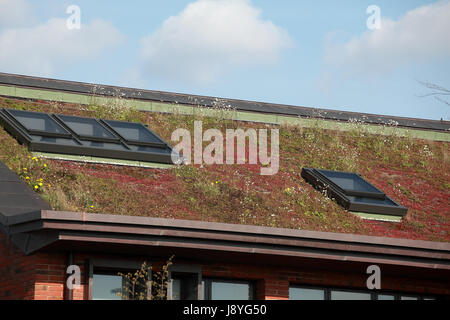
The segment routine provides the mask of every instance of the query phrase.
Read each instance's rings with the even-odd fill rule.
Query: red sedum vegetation
[[[275,176],[260,176],[260,165],[238,165],[184,166],[167,169],[154,169],[39,159],[34,159],[32,154],[0,127],[0,159],[34,187],[36,183],[43,183],[36,190],[57,210],[77,211],[209,221],[301,229],[449,242],[450,238],[450,164],[448,143],[369,134],[362,125],[354,124],[354,130],[343,132],[293,126],[280,126],[280,170]],[[362,219],[348,212],[306,183],[300,175],[303,167],[310,167],[357,172],[392,198],[410,209],[400,223],[371,221]],[[193,129],[193,120],[202,120],[204,130],[213,127],[223,131],[227,128],[271,128],[264,124],[236,122],[223,118],[140,112],[120,106],[85,106],[53,103],[41,101],[35,102],[5,99],[0,99],[0,107],[132,121],[148,123],[151,128],[170,143],[171,133],[177,128]]]

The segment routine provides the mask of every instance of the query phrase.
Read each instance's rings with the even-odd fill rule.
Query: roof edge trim
[[[266,227],[260,226],[231,224],[188,220],[145,217],[125,216],[106,214],[42,210],[39,215],[35,213],[30,214],[26,213],[18,216],[12,221],[9,222],[8,227],[10,228],[31,222],[42,221],[57,221],[62,223],[81,224],[96,224],[104,226],[109,225],[126,227],[127,229],[135,227],[152,228],[162,228],[189,231],[199,231],[211,233],[219,232],[223,234],[247,235],[255,237],[264,238],[300,239],[312,241],[321,241],[347,243],[352,245],[379,246],[395,248],[401,248],[417,250],[425,250],[442,251],[450,254],[450,243],[381,237],[352,234],[344,234],[327,232]]]

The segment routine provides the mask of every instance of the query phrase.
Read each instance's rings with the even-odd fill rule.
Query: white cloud
[[[278,61],[281,51],[290,45],[291,41],[287,32],[270,21],[262,19],[260,10],[252,6],[251,2],[247,0],[198,0],[188,5],[180,14],[167,18],[159,29],[142,40],[141,57],[144,70],[149,77],[155,76],[195,81],[202,83],[212,82],[229,70],[235,68],[273,64]]]
[[[26,25],[29,21],[31,17],[31,7],[26,0],[0,0],[0,27],[5,26],[10,26],[8,27],[17,26],[21,26]]]
[[[450,58],[450,43],[449,39],[450,21],[450,1],[442,1],[433,4],[420,7],[410,11],[396,21],[382,18],[381,29],[367,32],[342,44],[328,44],[325,51],[325,58],[328,63],[336,66],[355,74],[380,74],[410,63],[422,63],[435,62]]]
[[[113,25],[102,20],[94,20],[89,23],[81,25],[81,29],[75,29],[69,30],[66,23],[69,15],[65,18],[53,18],[44,23],[26,27],[17,27],[9,25],[0,31],[0,71],[5,72],[50,76],[57,71],[68,67],[72,64],[82,61],[92,60],[99,57],[106,50],[120,43],[124,37]],[[20,11],[29,4],[23,0],[18,1],[14,0],[15,6],[8,0],[0,0],[4,4],[14,12],[21,12],[26,20],[27,11]]]

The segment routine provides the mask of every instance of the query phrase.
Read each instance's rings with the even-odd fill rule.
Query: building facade
[[[126,299],[138,297],[152,299],[187,299],[191,300],[240,299],[262,300],[277,299],[380,299],[448,299],[450,295],[450,244],[446,241],[429,241],[358,234],[291,229],[287,228],[181,219],[174,219],[100,213],[54,210],[48,202],[32,189],[25,176],[19,176],[6,165],[0,163],[0,299],[82,300],[97,299]],[[2,74],[0,78],[3,96],[40,100],[53,100],[59,92],[64,99],[79,99],[90,90],[90,85]],[[306,108],[282,107],[238,101],[236,117],[250,116],[246,112],[257,112],[252,117],[279,117],[291,114],[296,117],[311,116],[313,111]],[[448,122],[404,119],[395,119],[423,139],[433,139],[449,143]],[[145,261],[145,273],[136,290],[130,295],[130,282],[125,275],[141,269]],[[169,101],[184,98],[163,93],[145,92],[147,101]],[[337,124],[356,115],[331,111],[326,120]],[[378,125],[381,117],[361,115],[368,124]],[[137,92],[123,88],[131,100]],[[444,207],[444,217],[449,212],[448,202]],[[99,98],[108,97],[107,87]]]

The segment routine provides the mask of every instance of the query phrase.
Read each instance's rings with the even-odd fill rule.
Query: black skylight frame
[[[357,173],[344,172],[310,168],[303,168],[301,175],[307,182],[311,184],[317,189],[321,191],[326,191],[326,195],[335,201],[349,211],[369,213],[386,215],[399,216],[403,217],[407,212],[407,208],[399,204],[390,198],[384,193],[368,182]],[[329,179],[333,175],[340,176],[346,179],[352,179],[361,186],[365,186],[365,190],[347,188],[333,179]]]
[[[120,121],[122,125],[134,127],[138,126],[146,134],[154,138],[153,142],[134,140],[128,140],[121,135],[108,124],[109,120],[52,114],[37,112],[0,108],[0,124],[21,143],[27,145],[31,151],[106,158],[157,163],[172,164],[172,148],[161,138],[141,123],[126,122]],[[93,126],[92,133],[84,133],[73,126],[73,121]],[[21,121],[14,115],[18,114],[22,117],[38,120],[34,123]],[[178,156],[179,163],[183,162],[182,157]],[[41,129],[36,127],[45,122]],[[103,133],[95,135],[95,131]],[[53,130],[46,130],[46,126]]]

